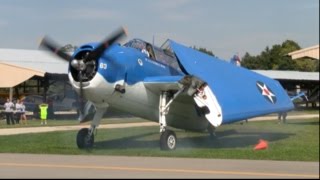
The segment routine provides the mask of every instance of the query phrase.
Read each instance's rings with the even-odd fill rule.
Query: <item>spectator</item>
[[[25,106],[23,101],[20,102],[20,107],[21,111],[19,112],[21,112],[20,117],[22,124],[27,124],[27,119],[25,111]]]
[[[21,115],[21,102],[22,101],[18,100],[17,101],[15,104],[15,115],[14,116],[16,117],[14,117],[16,121],[17,125],[18,124],[20,123]]]
[[[279,112],[278,115],[278,119],[279,123],[278,121],[279,125],[281,123],[281,119],[284,124],[286,123],[287,112],[283,111],[285,112]]]
[[[13,117],[14,105],[10,99],[8,98],[7,97],[7,101],[4,105],[6,118],[7,124],[8,125],[10,125],[10,121],[13,126],[15,123]]]
[[[236,65],[237,66],[241,66],[241,61],[238,54],[234,55],[231,59],[231,63]]]

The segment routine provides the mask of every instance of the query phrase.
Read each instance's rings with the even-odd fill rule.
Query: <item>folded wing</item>
[[[217,102],[213,103],[220,105],[223,124],[246,119],[271,113],[293,110],[294,107],[292,102],[285,91],[282,87],[279,82],[262,75],[241,67],[235,66],[227,62],[200,52],[170,40],[169,42],[171,48],[175,54],[180,64],[181,69],[187,74],[198,78],[204,82],[207,83],[209,88]]]

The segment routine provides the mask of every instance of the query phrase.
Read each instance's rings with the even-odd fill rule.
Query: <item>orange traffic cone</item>
[[[268,147],[268,142],[262,139],[260,139],[258,144],[255,146],[254,150],[261,150],[269,148]]]

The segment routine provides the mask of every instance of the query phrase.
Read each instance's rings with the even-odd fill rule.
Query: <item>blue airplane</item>
[[[140,39],[134,39],[122,45],[116,42],[121,38],[125,36],[127,31],[121,27],[100,43],[90,43],[82,45],[71,55],[62,51],[59,46],[50,38],[44,37],[40,45],[49,50],[61,58],[69,62],[69,68],[68,77],[73,87],[82,99],[79,121],[84,122],[88,120],[89,109],[93,104],[95,112],[90,128],[80,129],[77,135],[77,145],[80,149],[93,147],[94,141],[94,133],[108,107],[112,107],[142,118],[159,123],[160,129],[160,150],[175,150],[177,143],[177,136],[167,127],[197,131],[208,131],[212,136],[215,129],[221,125],[235,122],[272,113],[291,111],[295,107],[286,92],[278,82],[267,77],[217,58],[203,53],[178,43],[172,40],[167,40],[160,48]],[[83,104],[85,98],[88,102]]]

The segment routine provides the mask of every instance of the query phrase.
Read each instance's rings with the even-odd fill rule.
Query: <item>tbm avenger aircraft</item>
[[[89,43],[81,46],[71,55],[62,51],[59,45],[49,38],[45,36],[39,45],[49,50],[61,58],[69,62],[69,68],[68,77],[73,87],[82,99],[80,111],[79,122],[85,122],[92,104],[95,108],[95,113],[90,128],[84,128],[79,131],[76,139],[79,149],[92,147],[94,143],[94,133],[108,107],[113,107],[136,116],[159,123],[160,129],[160,150],[172,150],[176,148],[177,140],[175,133],[167,127],[174,127],[174,128],[197,131],[208,131],[211,135],[218,126],[272,113],[290,111],[295,107],[286,92],[278,82],[274,80],[241,67],[236,66],[224,61],[180,44],[172,40],[167,40],[160,48],[139,39],[134,39],[122,45],[116,42],[127,33],[122,27],[100,43]],[[88,102],[83,104],[85,98]]]

